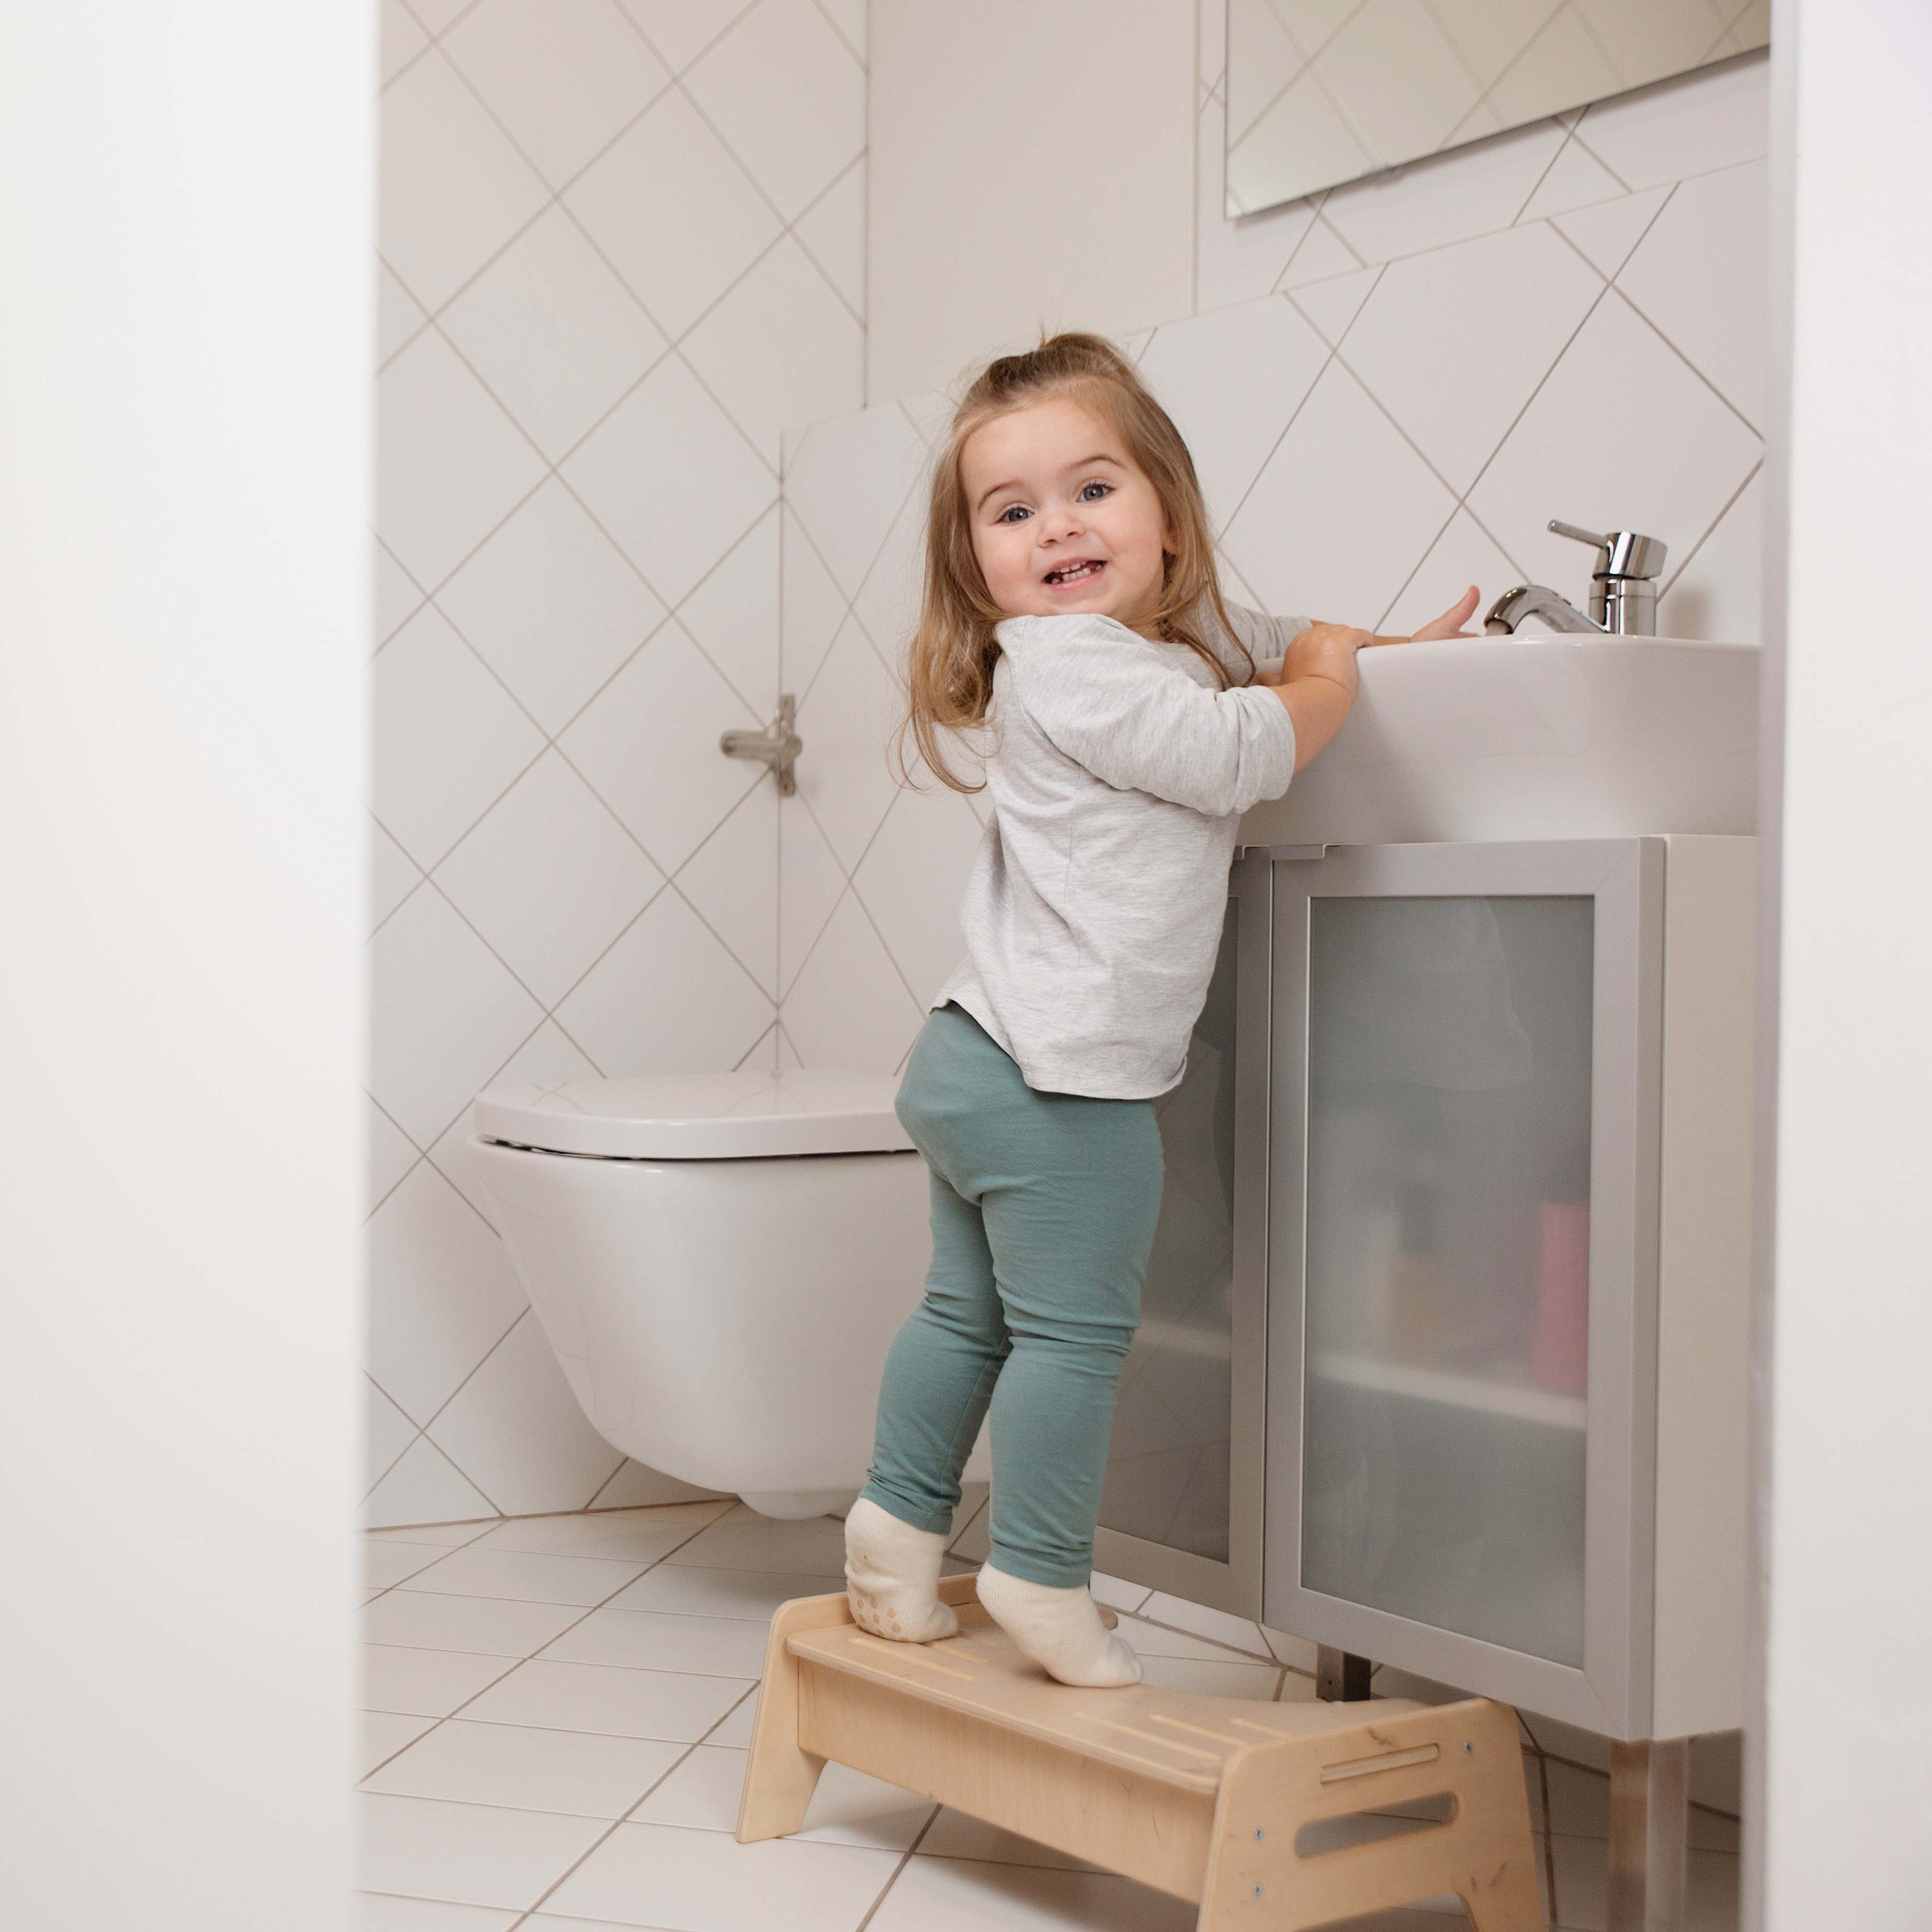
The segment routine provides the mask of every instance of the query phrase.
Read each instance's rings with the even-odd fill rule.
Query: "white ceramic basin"
[[[1280,800],[1260,805],[1244,818],[1240,838],[1245,844],[1370,844],[1605,837],[1658,832],[1751,833],[1756,830],[1758,652],[1756,646],[1666,639],[1543,636],[1452,640],[1380,648],[1361,653],[1360,697],[1343,730]]]

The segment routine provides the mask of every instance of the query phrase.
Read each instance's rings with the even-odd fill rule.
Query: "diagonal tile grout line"
[[[598,1611],[609,1606],[614,1598],[622,1594],[643,1576],[658,1568],[712,1526],[710,1522],[694,1526],[689,1534],[682,1538],[662,1556],[638,1568],[637,1575],[626,1579],[616,1587],[604,1598],[592,1604],[583,1606],[582,1614],[546,1640],[538,1649],[520,1658],[506,1659],[509,1668],[491,1680],[490,1683],[481,1687],[448,1712],[436,1718],[428,1730],[364,1774],[356,1780],[356,1789],[358,1792],[366,1786],[368,1778],[373,1777],[416,1744],[422,1742],[445,1724],[458,1718],[462,1712],[467,1708],[494,1687],[525,1664],[540,1659],[543,1653]],[[500,1514],[500,1522],[488,1526],[477,1536],[463,1544],[452,1547],[445,1552],[446,1557],[452,1557],[473,1547],[503,1522],[517,1520],[513,1518],[501,1517]],[[631,1806],[630,1810],[634,1811],[637,1805],[644,1802],[662,1781],[662,1778],[669,1776],[677,1766],[674,1764],[658,1778],[653,1780],[651,1785]],[[704,1736],[709,1737],[724,1723],[728,1720],[730,1718],[744,1702],[744,1697],[741,1696],[733,1705],[730,1709],[706,1730]],[[412,1573],[410,1580],[426,1574],[446,1558],[440,1558],[433,1560],[422,1570]],[[746,1696],[755,1695],[757,1687],[755,1682],[745,1694]],[[478,1802],[475,1801],[446,1799],[427,1802]],[[381,1593],[386,1595],[400,1586],[392,1586]],[[374,1793],[369,1795],[382,1796],[407,1796],[410,1794],[395,1794]],[[538,1729],[551,1728],[543,1726],[513,1726],[510,1728],[527,1728]],[[620,1819],[611,1821],[614,1829],[616,1824],[623,1821]],[[428,1592],[418,1592],[417,1594],[435,1594],[445,1593]],[[694,1744],[688,1748],[685,1756],[688,1756],[688,1749],[696,1748]],[[573,1606],[555,1606],[559,1608],[576,1607]],[[676,1762],[680,1764],[685,1760],[682,1756]],[[568,1512],[575,1515],[584,1512]],[[566,1660],[551,1659],[552,1662]],[[682,1674],[709,1674],[706,1673],[679,1673]],[[561,1552],[536,1552],[556,1554]],[[667,1740],[664,1742],[678,1742],[675,1740]],[[414,1648],[418,1646],[405,1646]],[[590,1559],[601,1561],[608,1559]],[[550,1889],[556,1889],[554,1885]],[[588,1851],[584,1855],[588,1856]]]
[[[1660,604],[1671,592],[1698,554],[1725,521],[1741,498],[1764,469],[1768,458],[1761,455],[1676,568],[1659,586],[1658,595]]]
[[[866,1932],[882,1906],[932,1830],[943,1807],[935,1803],[930,1814],[900,1858],[899,1861],[857,1924],[854,1932]]]
[[[869,80],[869,70],[866,52],[862,49],[854,47],[842,27],[824,4],[824,0],[813,0],[813,4],[839,40],[851,55],[861,71]]]
[[[1552,154],[1549,160],[1524,198],[1507,226],[1513,228],[1522,224],[1527,209],[1534,201],[1564,153],[1568,151],[1574,139],[1574,127],[1563,128],[1563,136]],[[1562,126],[1561,122],[1554,122],[1554,125]]]

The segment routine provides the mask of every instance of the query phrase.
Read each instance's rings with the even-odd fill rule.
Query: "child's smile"
[[[960,454],[960,473],[970,512],[974,551],[994,602],[1006,615],[1081,614],[1106,616],[1138,628],[1159,605],[1171,536],[1157,493],[1107,422],[1070,397],[1059,395],[993,419],[970,436]]]

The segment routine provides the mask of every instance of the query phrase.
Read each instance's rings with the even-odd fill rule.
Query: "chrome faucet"
[[[1552,519],[1546,527],[1552,532],[1593,546],[1600,551],[1593,573],[1588,616],[1556,591],[1541,585],[1519,586],[1496,600],[1485,616],[1485,630],[1490,634],[1512,634],[1531,615],[1540,616],[1553,629],[1566,633],[1652,636],[1656,635],[1656,580],[1663,571],[1668,547],[1659,539],[1626,530],[1600,534]]]
[[[804,748],[794,729],[796,700],[789,693],[781,697],[778,715],[764,733],[731,730],[722,734],[719,748],[725,756],[764,762],[772,770],[781,794],[790,796],[796,790],[794,764]]]

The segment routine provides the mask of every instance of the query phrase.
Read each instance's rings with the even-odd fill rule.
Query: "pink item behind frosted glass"
[[[1588,1260],[1588,1210],[1586,1204],[1541,1203],[1538,1308],[1532,1353],[1532,1373],[1538,1384],[1554,1391],[1581,1396],[1587,1390]]]

